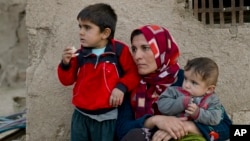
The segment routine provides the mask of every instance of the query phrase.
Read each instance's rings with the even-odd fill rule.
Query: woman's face
[[[153,53],[146,39],[143,34],[139,34],[139,35],[134,36],[132,40],[132,47],[131,45],[132,55],[134,60],[136,64],[138,69],[138,73],[141,75],[145,75],[149,74],[153,72],[157,69],[157,66],[155,58]]]

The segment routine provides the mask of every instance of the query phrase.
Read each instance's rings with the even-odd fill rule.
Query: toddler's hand
[[[186,110],[185,111],[186,113],[192,116],[196,114],[197,111],[198,113],[199,108],[197,104],[193,103],[189,103],[191,104],[188,104],[188,106]]]
[[[79,54],[75,54],[75,52],[78,50],[73,46],[69,46],[67,47],[63,50],[62,59],[63,63],[65,64],[69,64],[70,61],[72,57],[74,57],[78,55]]]
[[[124,96],[124,93],[120,90],[118,88],[114,88],[111,94],[109,101],[110,105],[114,107],[117,107],[122,104]]]

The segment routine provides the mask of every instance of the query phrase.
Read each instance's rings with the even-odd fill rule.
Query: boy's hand
[[[67,65],[68,64],[69,64],[72,57],[76,57],[78,55],[74,53],[78,50],[73,46],[69,46],[67,47],[63,50],[62,59],[63,63]]]
[[[118,88],[114,88],[111,94],[109,101],[110,105],[114,107],[117,107],[122,104],[124,96],[124,93],[120,90]]]
[[[191,104],[188,104],[188,106],[186,110],[185,111],[186,113],[192,116],[196,114],[197,111],[198,113],[199,106],[198,108],[197,104],[193,103],[189,103]]]

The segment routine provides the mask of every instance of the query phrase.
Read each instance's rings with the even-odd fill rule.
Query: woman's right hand
[[[172,116],[156,115],[149,118],[145,121],[144,126],[147,128],[153,128],[155,126],[159,128],[159,129],[167,132],[172,138],[177,139],[178,139],[188,134],[188,129],[185,128],[183,120],[184,121],[188,120],[187,119],[186,117],[180,118],[179,118]]]

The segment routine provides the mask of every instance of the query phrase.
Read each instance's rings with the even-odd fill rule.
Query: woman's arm
[[[123,103],[118,109],[118,115],[116,127],[116,135],[118,139],[119,140],[120,140],[131,130],[137,128],[142,128],[144,127],[152,129],[152,128],[157,127],[160,129],[167,131],[173,138],[179,138],[187,134],[188,133],[184,126],[184,125],[183,121],[188,120],[184,117],[185,118],[177,118],[172,116],[154,115],[156,116],[146,115],[137,119],[134,118],[134,114],[127,95],[124,96],[126,96]]]

